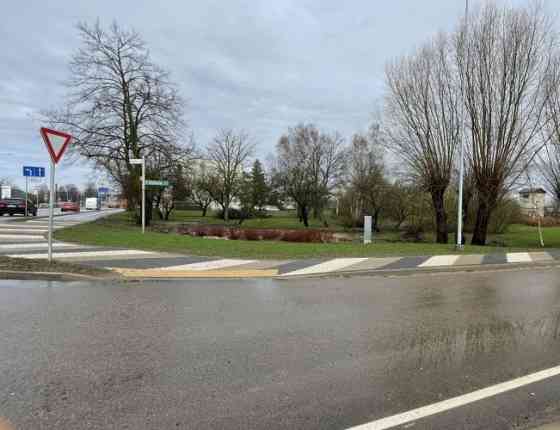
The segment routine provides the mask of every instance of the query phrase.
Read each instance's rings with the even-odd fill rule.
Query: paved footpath
[[[74,244],[56,241],[53,246],[54,259],[99,267],[112,269],[126,277],[143,278],[243,278],[276,277],[282,278],[316,276],[349,273],[390,273],[415,270],[442,270],[501,265],[553,264],[560,259],[560,250],[551,250],[539,252],[523,252],[483,255],[449,255],[371,258],[352,258],[285,260],[253,260],[228,258],[226,259],[146,251],[123,248],[117,249]],[[48,219],[34,219],[26,221],[5,218],[0,220],[0,254],[18,258],[29,258],[42,259],[47,258],[47,244],[46,235],[48,227]],[[58,229],[97,219],[115,212],[110,210],[101,212],[88,212],[57,217],[54,228]]]

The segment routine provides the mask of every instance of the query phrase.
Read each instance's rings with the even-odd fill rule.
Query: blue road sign
[[[41,167],[28,166],[24,166],[23,169],[23,176],[26,177],[45,177],[45,168]]]
[[[110,188],[104,187],[99,187],[98,189],[98,193],[101,194],[108,194],[110,190],[108,189]]]

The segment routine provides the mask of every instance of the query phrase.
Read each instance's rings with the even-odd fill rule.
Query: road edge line
[[[383,430],[391,428],[434,415],[460,407],[519,388],[553,377],[560,375],[560,365],[511,380],[442,401],[391,416],[380,419],[346,429],[347,430]]]

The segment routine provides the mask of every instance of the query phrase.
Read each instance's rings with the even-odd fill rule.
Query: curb
[[[59,272],[36,272],[0,270],[0,280],[43,280],[66,281],[93,281],[116,280],[120,280],[120,277],[108,277],[69,273]]]

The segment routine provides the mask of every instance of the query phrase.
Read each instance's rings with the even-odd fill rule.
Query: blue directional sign
[[[28,166],[24,166],[23,169],[23,176],[26,177],[45,177],[45,168],[41,167]]]
[[[98,189],[98,193],[101,194],[108,194],[110,190],[108,189],[110,188],[104,187],[99,187]]]

